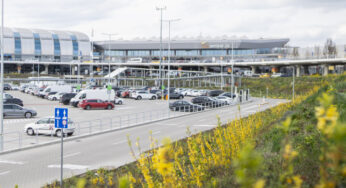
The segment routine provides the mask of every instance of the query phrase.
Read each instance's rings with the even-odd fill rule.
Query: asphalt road
[[[239,115],[238,106],[229,106],[229,107],[212,110],[167,120],[157,122],[104,134],[71,141],[64,143],[64,177],[69,177],[73,175],[85,172],[89,169],[95,169],[101,167],[117,167],[134,160],[129,153],[130,151],[126,138],[127,134],[134,143],[137,138],[139,138],[142,151],[149,149],[149,132],[151,131],[155,138],[160,140],[165,137],[169,137],[173,140],[178,140],[186,137],[187,126],[194,133],[211,129],[215,127],[217,122],[217,116],[219,116],[222,123],[232,120]],[[21,187],[39,187],[56,179],[60,179],[60,144],[54,144],[52,145],[21,151],[0,155],[0,187],[13,187],[17,184]],[[241,112],[241,116],[244,117],[255,112],[264,110],[285,101],[286,100],[269,99],[266,104],[260,105],[263,99],[254,99],[253,102],[240,105]]]

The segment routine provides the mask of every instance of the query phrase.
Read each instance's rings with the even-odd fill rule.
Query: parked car
[[[225,96],[233,99],[237,96],[236,95],[231,93],[232,92],[226,92],[219,95],[220,96]]]
[[[210,97],[205,96],[202,96],[194,98],[192,100],[193,105],[194,104],[196,104],[204,106],[213,107],[219,107],[224,105],[227,103],[220,101],[218,101]]]
[[[215,97],[220,95],[221,94],[225,92],[222,90],[212,90],[208,92],[207,95],[207,96],[211,97]]]
[[[129,98],[130,96],[130,91],[128,90],[123,90],[125,91],[121,92],[121,97],[125,98]]]
[[[4,83],[3,88],[5,90],[11,90],[12,88],[10,84],[6,83]]]
[[[179,100],[169,104],[169,106],[170,110],[175,111],[181,111],[188,112],[201,111],[205,109],[206,108],[200,105],[192,104],[191,102]]]
[[[55,121],[54,117],[51,117],[47,118],[43,118],[33,123],[27,124],[24,129],[24,132],[31,136],[34,135],[38,134],[53,135],[60,137],[62,136],[62,132],[61,129],[57,128],[55,128]],[[68,128],[64,128],[63,131],[64,135],[66,135],[67,134],[69,136],[73,135],[75,128],[72,120],[69,117],[68,122]]]
[[[37,115],[37,112],[31,109],[24,108],[16,104],[4,104],[3,115],[5,117],[22,117],[29,118],[33,117]]]
[[[114,104],[111,102],[104,101],[99,99],[85,99],[87,100],[83,100],[78,104],[79,106],[80,107],[86,110],[95,109],[106,109],[110,110],[114,108]]]
[[[54,95],[58,92],[55,91],[54,92],[50,92],[45,94],[44,98],[47,99],[48,99],[49,96]]]
[[[270,76],[274,78],[278,77],[282,77],[283,74],[281,73],[275,73]]]
[[[229,97],[225,96],[219,96],[214,98],[217,100],[219,100],[224,102],[228,105],[232,104],[233,103],[233,99]]]
[[[23,101],[21,99],[15,98],[11,98],[9,99],[5,99],[3,100],[4,104],[16,104],[20,106],[23,106]]]
[[[154,100],[158,98],[156,94],[153,94],[146,91],[135,91],[137,92],[133,92],[131,96],[133,98],[137,100],[145,99],[149,99]]]
[[[70,100],[70,104],[75,107],[77,107],[79,102],[83,101],[81,100],[92,99],[97,99],[114,103],[113,99],[115,98],[115,94],[114,90],[107,91],[109,90],[105,89],[87,89],[89,90],[84,90],[79,92],[75,97]],[[109,100],[111,101],[108,101]]]
[[[10,99],[14,98],[11,94],[5,93],[3,93],[3,99]]]
[[[122,105],[124,102],[124,100],[118,97],[115,97],[114,102],[116,104]]]
[[[48,96],[48,100],[54,100],[52,101],[60,100],[61,96],[65,94],[65,92],[60,92],[53,95],[50,95]]]
[[[63,95],[62,95],[59,101],[61,101],[59,102],[65,104],[63,105],[68,105],[69,104],[71,99],[76,96],[76,93],[67,93]]]
[[[184,97],[185,96],[180,93],[174,92],[173,92],[169,94],[169,98],[172,99],[183,99]],[[161,97],[161,93],[160,91],[157,95],[160,100]],[[165,91],[164,98],[166,98],[168,94],[167,91],[166,93]]]

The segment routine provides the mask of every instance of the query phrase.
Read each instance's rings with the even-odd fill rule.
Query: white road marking
[[[157,132],[153,132],[152,135],[158,134],[162,132],[160,131],[155,131]]]
[[[68,164],[64,164],[63,167],[65,169],[77,170],[81,170],[89,168],[89,166],[80,165]],[[60,164],[58,165],[48,165],[48,168],[59,168],[61,167]]]
[[[78,155],[82,152],[75,152],[77,153],[73,153],[65,155],[64,156],[63,158],[66,158]]]
[[[4,175],[10,173],[10,171],[3,171],[5,172],[0,172],[0,175]]]
[[[129,109],[133,109],[133,107],[120,107],[118,108],[114,108],[117,110],[122,110]]]
[[[116,145],[128,142],[126,140],[122,140],[124,141],[115,142],[110,145]]]
[[[22,165],[25,163],[23,162],[10,161],[6,160],[0,160],[0,163],[7,164],[21,165]]]

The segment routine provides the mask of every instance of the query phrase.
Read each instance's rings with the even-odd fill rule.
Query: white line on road
[[[153,132],[152,135],[158,134],[162,132],[160,131],[155,131],[157,132]]]
[[[21,165],[22,165],[25,163],[23,162],[10,161],[6,160],[0,160],[0,163],[7,164]]]
[[[125,140],[121,141],[112,143],[112,145],[116,145],[128,142]]]
[[[0,175],[4,175],[10,173],[10,171],[3,171],[5,172],[0,172]]]
[[[193,125],[191,126],[198,127],[215,127],[217,125]]]
[[[80,165],[68,164],[64,164],[63,167],[64,169],[79,170],[83,170],[89,168],[89,166]],[[48,165],[48,168],[60,168],[60,164],[58,165]]]
[[[78,155],[82,152],[75,152],[77,153],[73,153],[65,155],[64,154],[64,158],[66,158]]]

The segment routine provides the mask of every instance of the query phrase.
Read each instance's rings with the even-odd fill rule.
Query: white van
[[[108,101],[109,98],[111,102],[114,102],[115,95],[115,91],[113,89],[109,91],[106,89],[88,89],[86,90],[80,91],[75,97],[70,100],[70,104],[75,107],[77,107],[79,102],[82,100],[87,99],[99,99],[104,101]]]
[[[43,97],[50,92],[65,93],[70,93],[74,90],[72,90],[72,86],[70,85],[52,85],[54,86],[49,86],[42,91],[40,92],[39,96],[42,97]]]
[[[251,70],[248,70],[244,71],[244,76],[249,77],[253,76],[252,75],[252,71]]]

